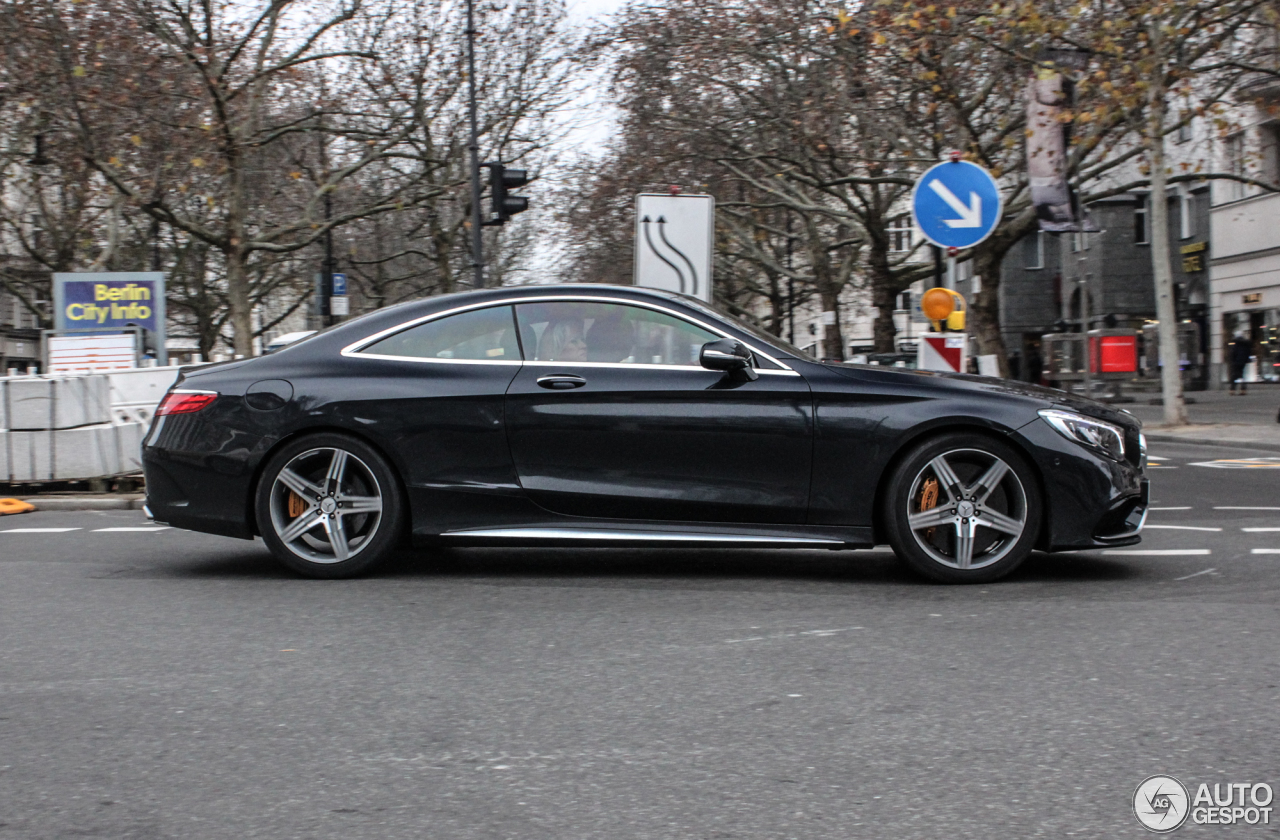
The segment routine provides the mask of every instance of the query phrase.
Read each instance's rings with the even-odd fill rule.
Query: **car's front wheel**
[[[1010,573],[1028,557],[1035,543],[1041,519],[1041,501],[1035,474],[1022,456],[1008,444],[980,434],[956,433],[935,437],[916,446],[899,462],[883,500],[882,515],[888,541],[900,559],[919,573],[944,583],[987,583]]]
[[[399,542],[403,526],[404,506],[392,468],[378,451],[359,439],[339,434],[326,433],[306,436],[288,444],[270,459],[259,483],[254,511],[264,541],[278,560],[298,573],[317,578],[342,578],[364,573],[386,558]]]

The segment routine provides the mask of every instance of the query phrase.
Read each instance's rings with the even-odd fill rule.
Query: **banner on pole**
[[[1066,174],[1066,152],[1067,140],[1061,114],[1068,101],[1062,74],[1042,67],[1027,87],[1027,114],[1028,134],[1026,142],[1028,175],[1031,198],[1042,230],[1048,232],[1072,232],[1078,230],[1075,205]]]

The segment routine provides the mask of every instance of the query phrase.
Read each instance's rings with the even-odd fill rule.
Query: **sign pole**
[[[467,45],[469,104],[469,153],[471,209],[473,288],[485,288],[481,209],[481,194],[476,94],[474,0],[467,0],[466,6],[467,24]]]

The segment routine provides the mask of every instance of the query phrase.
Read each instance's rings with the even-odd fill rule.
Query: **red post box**
[[[1090,370],[1094,373],[1136,373],[1138,368],[1137,337],[1136,332],[1129,330],[1096,330],[1090,332],[1089,338],[1090,350]]]

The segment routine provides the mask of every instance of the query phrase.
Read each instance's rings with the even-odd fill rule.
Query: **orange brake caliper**
[[[290,518],[296,518],[306,512],[308,508],[307,503],[299,496],[295,492],[289,491],[287,510]]]
[[[936,478],[929,478],[923,483],[919,506],[921,512],[933,509],[937,505],[939,493],[939,483]],[[932,540],[935,529],[931,528],[926,531],[926,540]]]

